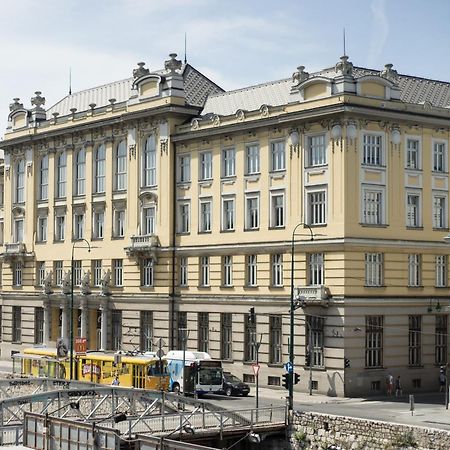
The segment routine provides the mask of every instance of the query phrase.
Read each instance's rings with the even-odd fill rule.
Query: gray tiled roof
[[[129,78],[74,93],[65,97],[53,106],[47,110],[47,118],[51,118],[53,112],[58,112],[61,117],[70,114],[70,108],[76,108],[78,112],[88,111],[90,109],[89,104],[95,103],[97,108],[105,107],[109,105],[109,99],[115,98],[117,104],[128,100],[132,94],[131,90],[134,79]],[[222,89],[194,68],[188,64],[183,67],[182,72],[185,84],[186,101],[189,105],[202,107],[208,95],[223,92]],[[161,70],[154,73],[162,74],[165,72]]]
[[[207,99],[202,115],[212,114],[225,115],[232,115],[239,109],[251,111],[259,109],[263,105],[276,106],[287,105],[290,101],[291,78],[289,78],[240,89],[212,95]],[[450,83],[398,74],[398,84],[401,92],[400,97],[401,101],[420,104],[427,101],[438,107],[450,107]],[[355,67],[352,73],[356,79],[366,75],[379,75],[380,71]],[[334,67],[311,74],[312,77],[319,76],[332,78],[336,75]]]

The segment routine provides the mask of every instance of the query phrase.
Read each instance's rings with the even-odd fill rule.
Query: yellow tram
[[[143,354],[131,355],[124,353],[115,353],[99,351],[89,351],[85,354],[77,354],[73,356],[74,371],[74,379],[81,381],[88,381],[103,384],[114,384],[127,387],[132,387],[156,390],[168,390],[170,377],[167,370],[167,361],[159,359],[154,353],[148,352]],[[13,370],[24,375],[39,377],[51,377],[65,379],[69,379],[70,367],[70,357],[58,358],[56,349],[34,347],[25,349],[20,353],[13,355]]]

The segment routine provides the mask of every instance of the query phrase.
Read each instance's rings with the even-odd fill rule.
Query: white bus
[[[176,392],[183,392],[183,376],[184,378],[184,388],[186,394],[199,395],[210,393],[217,393],[222,389],[223,377],[223,372],[221,360],[212,360],[209,354],[204,352],[200,352],[173,350],[167,353],[164,358],[167,360],[167,368],[170,378],[169,390]],[[185,363],[183,372],[183,352]]]

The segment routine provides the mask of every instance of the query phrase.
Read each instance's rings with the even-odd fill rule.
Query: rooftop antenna
[[[344,56],[346,56],[346,41],[345,30],[345,26],[343,29],[343,44]]]
[[[185,31],[184,44],[184,63],[186,66],[187,62],[187,34]]]
[[[69,67],[69,95],[73,94],[72,93],[71,84],[71,67]]]

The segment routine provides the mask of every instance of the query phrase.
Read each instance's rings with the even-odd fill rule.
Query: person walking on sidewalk
[[[394,383],[394,377],[389,373],[386,377],[386,382],[387,394],[388,396],[392,396],[393,395]]]
[[[439,392],[445,392],[446,381],[445,368],[446,367],[442,367],[440,368],[439,381],[440,388]]]
[[[400,375],[398,375],[396,380],[395,383],[395,396],[398,397],[402,396],[402,386],[401,382]]]

